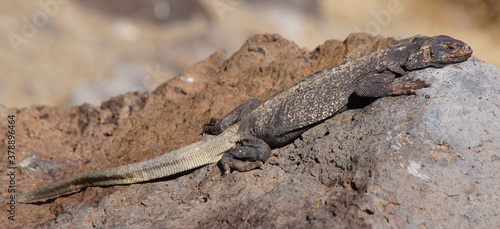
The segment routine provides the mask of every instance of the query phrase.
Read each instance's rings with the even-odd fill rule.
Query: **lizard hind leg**
[[[230,149],[225,153],[220,161],[220,164],[225,175],[230,173],[231,169],[239,171],[247,171],[263,167],[263,163],[266,159],[270,157],[271,153],[271,148],[266,142],[261,139],[254,137],[250,137],[242,140],[238,143],[238,145]]]
[[[230,126],[238,122],[243,117],[249,113],[260,105],[260,101],[256,99],[252,99],[241,105],[219,120],[212,118],[209,123],[205,125],[203,132],[209,134],[214,135],[218,135]]]

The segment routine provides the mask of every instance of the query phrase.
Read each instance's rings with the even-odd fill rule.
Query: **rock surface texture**
[[[223,178],[217,166],[206,166],[180,175],[146,183],[112,187],[95,187],[40,204],[17,204],[16,222],[1,218],[1,224],[9,227],[44,228],[180,228],[288,227],[311,228],[494,228],[500,225],[500,97],[500,69],[472,58],[466,62],[441,69],[427,69],[410,73],[412,77],[425,79],[432,83],[432,87],[416,91],[418,95],[383,98],[359,109],[349,110],[311,129],[290,145],[274,150],[264,169],[241,173],[235,172]],[[20,109],[0,107],[1,120],[7,120],[7,115],[16,114],[16,159],[18,164],[17,191],[24,192],[81,172],[146,160],[201,139],[202,126],[212,117],[220,117],[251,98],[263,101],[273,94],[291,86],[316,71],[336,66],[343,62],[404,41],[355,33],[344,41],[330,40],[312,51],[305,50],[277,35],[257,35],[249,39],[240,50],[226,60],[221,50],[160,86],[151,94],[136,92],[113,98],[98,107],[87,105],[64,108],[37,106]],[[0,136],[2,149],[6,149],[6,121],[1,122]],[[0,181],[7,186],[9,177],[2,176]],[[7,164],[4,160],[0,172],[6,173]],[[1,191],[1,199],[6,200],[9,194]]]

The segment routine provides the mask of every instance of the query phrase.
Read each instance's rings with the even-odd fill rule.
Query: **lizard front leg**
[[[230,126],[238,122],[243,117],[259,106],[261,104],[259,100],[255,99],[252,99],[241,105],[219,120],[212,118],[209,124],[205,125],[203,132],[209,134],[214,135],[218,135]]]
[[[391,90],[391,95],[407,95],[416,94],[414,90],[424,88],[432,86],[431,85],[428,81],[420,79],[414,79],[406,77],[404,80],[392,85]]]
[[[387,71],[380,73],[372,73],[369,75],[365,76],[363,80],[359,83],[355,90],[355,94],[362,97],[381,97],[393,95],[404,95],[415,94],[414,90],[429,87],[430,83],[424,80],[418,79],[412,79],[407,77],[403,80],[394,84],[395,77],[396,77],[394,73]]]

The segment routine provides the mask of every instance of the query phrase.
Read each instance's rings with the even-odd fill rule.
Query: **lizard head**
[[[409,44],[414,44],[418,50],[411,53],[410,54],[406,62],[405,67],[410,70],[419,69],[431,66],[434,67],[443,67],[449,64],[462,62],[466,60],[471,56],[473,51],[471,47],[465,43],[447,36],[441,35],[442,36],[426,37],[417,37]]]

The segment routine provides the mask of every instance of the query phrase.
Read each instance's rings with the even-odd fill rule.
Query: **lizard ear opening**
[[[432,62],[434,58],[433,59],[433,54],[431,48],[429,46],[425,46],[427,47],[424,47],[423,52],[423,62],[428,63]]]

